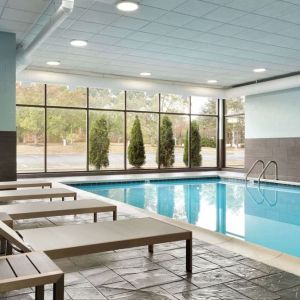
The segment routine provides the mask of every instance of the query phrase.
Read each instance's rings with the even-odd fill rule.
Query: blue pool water
[[[300,257],[300,187],[275,184],[263,184],[259,187],[256,183],[245,186],[244,181],[211,178],[209,179],[198,179],[155,181],[126,182],[103,184],[85,184],[71,185],[80,189],[129,204],[149,211],[211,230],[243,239],[269,248]]]

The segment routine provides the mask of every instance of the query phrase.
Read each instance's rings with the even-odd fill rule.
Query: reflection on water
[[[244,182],[216,179],[186,180],[163,181],[132,183],[85,185],[76,186],[82,189],[156,213],[228,235],[233,236],[277,250],[300,257],[300,187],[266,184],[245,186]]]

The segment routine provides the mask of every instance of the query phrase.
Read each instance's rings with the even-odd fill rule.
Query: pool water
[[[238,238],[289,254],[300,257],[300,187],[276,184],[261,184],[259,188],[258,184],[247,184],[243,181],[214,178],[209,179],[161,180],[111,183],[107,184],[71,184],[77,188],[87,191],[162,215],[227,235],[234,236]]]

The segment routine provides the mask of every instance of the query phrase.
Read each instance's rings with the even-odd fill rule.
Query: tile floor
[[[127,249],[65,259],[56,260],[57,264],[66,272],[65,287],[65,299],[83,300],[108,299],[136,300],[193,299],[199,300],[204,299],[214,300],[221,299],[254,299],[258,300],[285,299],[300,299],[300,277],[290,274],[237,254],[195,239],[193,250],[193,275],[188,275],[185,271],[185,252],[184,243],[180,242],[159,245],[155,246],[153,255],[149,255],[146,246],[129,250]],[[21,221],[16,224],[16,228],[26,228],[61,225],[61,224],[92,222],[92,217],[88,215],[73,216]],[[26,289],[21,291],[16,291],[0,296],[0,299],[19,300],[34,299],[33,289]],[[100,220],[111,220],[111,214],[101,214]],[[46,299],[52,299],[51,287],[49,286],[46,293]],[[136,217],[120,213],[118,219]]]

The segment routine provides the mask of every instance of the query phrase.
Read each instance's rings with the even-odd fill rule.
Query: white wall
[[[246,97],[245,112],[245,131],[246,139],[261,138],[277,138],[300,137],[300,88],[296,88],[292,89],[284,90],[274,92],[249,96]]]

